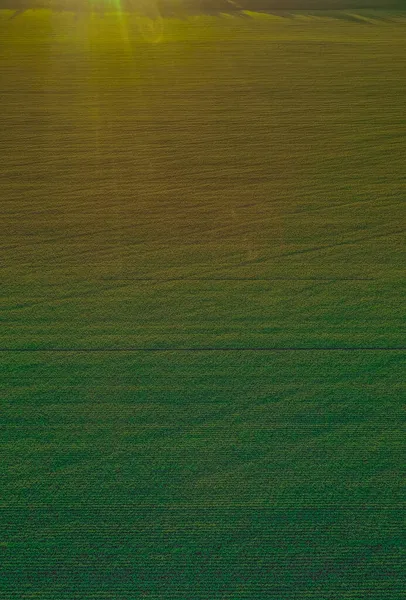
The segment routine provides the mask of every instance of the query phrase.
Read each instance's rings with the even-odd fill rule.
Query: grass
[[[8,599],[74,600],[202,599],[255,600],[396,600],[403,597],[401,452],[404,355],[402,272],[403,266],[402,220],[405,183],[404,14],[364,10],[351,20],[338,13],[283,18],[275,15],[203,16],[152,22],[134,15],[80,16],[31,10],[10,21],[11,11],[0,12],[2,100],[0,117],[2,194],[1,386],[2,390],[2,516],[0,598]]]

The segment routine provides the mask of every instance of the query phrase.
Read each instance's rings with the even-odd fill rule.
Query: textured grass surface
[[[2,290],[1,371],[2,405],[1,598],[54,600],[223,599],[397,600],[403,597],[401,456],[404,353],[402,274],[405,174],[404,16],[367,12],[352,21],[303,14],[289,20],[270,15],[154,21],[134,16],[81,17],[30,11],[10,21],[7,11],[0,13],[1,59]]]

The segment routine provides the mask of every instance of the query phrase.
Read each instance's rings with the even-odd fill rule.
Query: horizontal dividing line
[[[379,427],[382,421],[387,425],[393,423],[392,429],[399,429],[400,425],[395,419],[377,419],[376,422],[368,423],[361,421],[352,422],[346,421],[334,421],[323,423],[293,423],[295,424],[284,423],[261,427],[251,426],[248,427],[249,431],[274,431],[278,429],[323,428],[354,425],[358,428],[362,426],[362,429],[366,427],[371,428]],[[209,430],[221,430],[230,431],[230,425],[149,425],[136,425],[132,426],[134,430],[143,432],[152,430],[165,431],[199,432]],[[67,429],[83,429],[83,424],[70,423],[64,424],[35,424],[8,424],[0,425],[0,430],[19,429],[17,430],[40,429],[52,430]],[[112,421],[108,424],[100,423],[93,426],[94,429],[106,429],[111,427],[111,422],[118,423],[127,422],[126,419]],[[233,424],[233,431],[237,431],[246,430],[246,424],[239,425]],[[132,446],[134,442],[126,442],[123,444],[117,444],[117,447],[122,446]],[[222,440],[227,438],[222,436]],[[70,446],[70,442],[66,445]]]
[[[266,510],[274,512],[287,511],[301,511],[308,510],[312,511],[327,510],[347,511],[348,510],[381,510],[392,511],[406,508],[406,504],[402,503],[385,505],[377,503],[361,503],[348,504],[344,506],[341,504],[319,504],[316,506],[299,504],[296,506],[289,505],[285,506],[273,506],[250,503],[216,503],[166,504],[162,505],[142,503],[122,503],[115,505],[81,503],[71,504],[65,504],[31,503],[23,505],[0,504],[0,510],[9,510],[28,511],[34,509],[40,509],[58,512],[62,509],[83,511],[85,509],[90,512],[94,509],[117,512],[128,509],[140,511],[149,510],[160,510],[164,511],[171,510],[226,510],[244,509],[253,510]]]
[[[377,281],[377,278],[358,278],[354,277],[342,278],[317,277],[305,278],[283,277],[258,278],[226,277],[222,278],[218,277],[181,277],[177,278],[141,277],[102,277],[101,281],[113,281],[156,282],[193,282],[205,281],[209,282],[214,281],[229,282],[252,282],[291,281],[308,282],[315,281],[338,282],[361,281]]]
[[[405,351],[406,347],[260,347],[256,348],[250,347],[194,347],[184,347],[158,347],[154,348],[138,347],[130,347],[126,348],[0,348],[0,352],[5,353],[28,353],[32,352],[57,353],[103,353],[148,352],[155,353],[182,352],[311,352],[319,352],[342,351],[346,352],[353,351]]]
[[[178,391],[189,389],[190,384],[193,384],[193,391],[199,392],[203,391],[234,390],[236,385],[247,394],[247,390],[239,380],[234,385],[204,384],[196,384],[195,379],[199,379],[199,376],[192,376],[187,378],[187,383],[181,384],[154,384],[148,385],[104,383],[106,384],[90,384],[59,385],[53,385],[41,383],[36,383],[35,387],[42,393],[52,392],[56,390],[95,391],[115,390],[132,391],[158,391],[162,392],[169,391]],[[386,382],[368,383],[343,382],[329,383],[301,383],[297,382],[287,383],[275,383],[267,382],[265,377],[263,375],[254,377],[243,376],[247,384],[251,386],[253,379],[258,386],[256,392],[266,392],[269,390],[278,390],[289,391],[299,389],[321,389],[336,390],[340,391],[350,389],[393,390],[401,390],[406,389],[406,383],[390,383]],[[18,389],[21,392],[32,391],[32,385],[16,385],[14,389]],[[170,378],[164,377],[166,382],[170,381]],[[179,378],[174,378],[175,382]],[[259,379],[262,383],[258,384]]]

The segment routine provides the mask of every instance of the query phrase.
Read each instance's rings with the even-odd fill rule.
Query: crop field
[[[176,18],[115,12],[81,14],[44,10],[0,11],[0,213],[1,279],[0,380],[1,398],[0,599],[17,600],[401,600],[406,589],[402,576],[404,497],[401,477],[404,386],[404,238],[406,175],[406,105],[405,82],[406,12],[367,10],[331,13],[180,15]]]

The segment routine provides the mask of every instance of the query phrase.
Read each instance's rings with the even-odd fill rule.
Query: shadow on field
[[[164,18],[186,18],[192,16],[207,15],[218,16],[230,14],[244,18],[251,18],[249,11],[277,16],[279,18],[291,19],[301,15],[309,17],[326,17],[366,24],[370,24],[377,20],[391,21],[391,17],[386,13],[381,15],[378,10],[385,10],[398,11],[406,8],[406,0],[336,0],[311,0],[304,2],[297,0],[283,1],[273,0],[122,0],[117,2],[112,0],[0,0],[0,10],[10,10],[15,11],[9,19],[14,19],[28,10],[37,9],[52,10],[56,12],[73,12],[77,14],[95,13],[103,17],[106,13],[117,12],[132,13],[155,19],[157,15]]]

